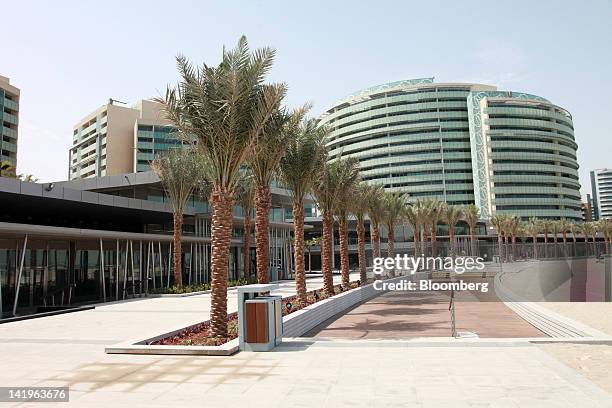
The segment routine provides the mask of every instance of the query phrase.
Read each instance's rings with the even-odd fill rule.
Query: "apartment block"
[[[603,168],[605,169],[597,169],[590,172],[592,194],[593,220],[608,219],[612,219],[612,169]]]
[[[16,87],[10,84],[9,78],[0,75],[0,122],[2,126],[0,133],[0,162],[8,162],[16,167],[17,165],[17,150],[18,134],[19,110],[20,90]]]
[[[158,153],[181,143],[170,124],[164,117],[161,104],[148,100],[141,100],[131,107],[119,105],[111,99],[108,103],[95,110],[77,123],[73,129],[73,145],[70,150],[69,157],[69,180],[77,179],[106,176],[145,171],[149,170],[149,164]]]

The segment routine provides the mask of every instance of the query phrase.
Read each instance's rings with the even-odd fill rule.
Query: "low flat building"
[[[173,284],[172,246],[173,210],[156,175],[150,171],[53,183],[35,183],[0,177],[0,201],[2,205],[0,216],[0,315],[26,314],[36,312],[40,307],[81,304],[143,296],[153,290]],[[207,203],[192,197],[184,211],[183,246],[183,283],[210,283],[210,211]],[[273,206],[270,225],[270,276],[272,280],[290,278],[290,253],[289,238],[293,225],[285,219],[286,209],[292,205],[287,190],[272,188]],[[243,220],[241,208],[235,206],[228,279],[243,278]],[[251,241],[251,275],[255,273],[254,237]]]

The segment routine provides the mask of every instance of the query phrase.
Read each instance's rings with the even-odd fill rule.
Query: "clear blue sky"
[[[81,118],[107,101],[109,97],[132,103],[142,98],[156,96],[177,79],[174,58],[179,51],[197,62],[217,63],[222,45],[233,46],[241,34],[247,35],[252,47],[270,45],[278,51],[272,79],[286,81],[290,88],[287,103],[293,106],[309,101],[315,104],[311,114],[318,115],[337,99],[364,87],[400,79],[435,76],[437,81],[469,81],[493,84],[502,89],[535,93],[569,110],[573,114],[584,194],[588,188],[588,170],[612,166],[611,148],[612,86],[612,1],[538,1],[495,2],[491,1],[306,1],[302,2],[276,1],[213,2],[195,1],[23,1],[4,2],[2,24],[3,39],[0,51],[0,72],[22,90],[18,172],[33,174],[42,181],[66,179],[72,126]]]

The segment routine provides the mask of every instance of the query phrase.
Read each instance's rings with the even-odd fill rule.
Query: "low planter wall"
[[[323,300],[283,317],[283,337],[298,337],[337,314],[359,303],[370,299],[384,292],[375,290],[372,283],[339,294]],[[167,345],[148,345],[153,341],[172,336],[184,330],[202,323],[179,328],[144,340],[140,339],[124,342],[105,348],[106,354],[159,354],[182,355],[231,355],[237,352],[239,348],[237,339],[232,340],[220,346],[189,346]],[[384,281],[387,282],[396,282],[407,277],[399,276]]]

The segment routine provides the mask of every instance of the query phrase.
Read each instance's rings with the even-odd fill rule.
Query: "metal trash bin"
[[[270,296],[266,294],[271,291],[279,287],[275,284],[259,284],[239,287],[238,292],[239,346],[241,350],[248,351],[269,351],[282,342],[282,297],[278,296]]]

